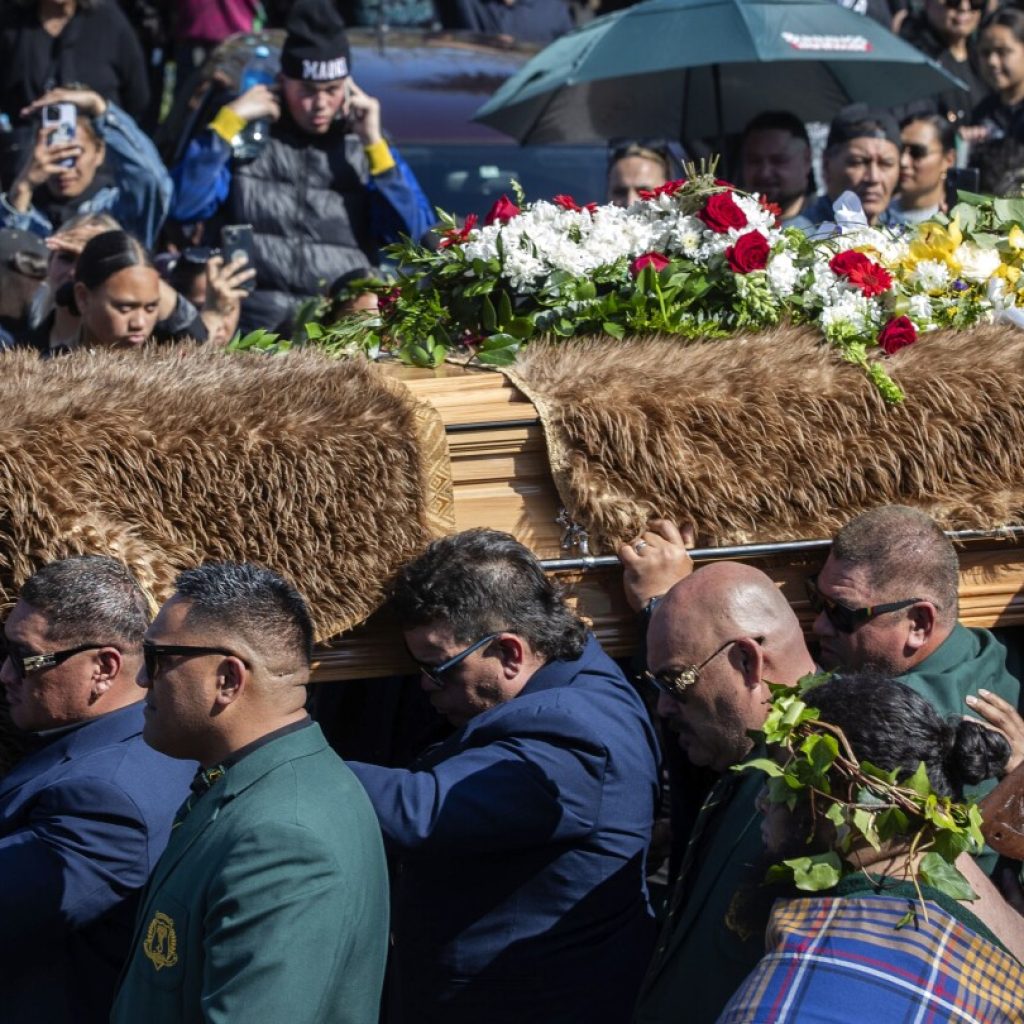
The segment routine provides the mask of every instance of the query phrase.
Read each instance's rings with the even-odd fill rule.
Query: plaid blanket
[[[782,1021],[803,1024],[848,1024],[861,1021],[882,1024],[936,1024],[955,1021],[982,1024],[1024,1023],[1024,968],[968,913],[952,913],[929,900],[927,921],[917,901],[894,895],[880,895],[870,892],[854,895],[779,900],[774,906],[766,935],[766,955],[729,1002],[718,1024],[775,1024]],[[915,907],[914,920],[900,927],[899,922]],[[972,918],[976,931],[956,918]]]

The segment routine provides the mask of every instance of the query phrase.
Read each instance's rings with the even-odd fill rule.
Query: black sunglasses
[[[673,155],[670,143],[663,137],[653,138],[618,138],[610,139],[608,143],[608,160],[610,165],[628,155],[643,155],[642,150],[653,154],[668,163]]]
[[[439,688],[443,688],[444,684],[443,675],[459,664],[472,653],[499,637],[501,633],[492,633],[476,641],[460,652],[438,665],[430,665],[412,657],[419,670]]]
[[[963,0],[941,0],[943,6],[951,10],[958,10],[962,5]],[[982,11],[985,7],[988,0],[970,0],[969,6],[972,11]]]
[[[742,637],[727,640],[698,665],[685,666],[681,669],[669,670],[653,673],[648,670],[643,672],[641,678],[661,693],[676,699],[682,699],[688,689],[692,688],[699,680],[701,671],[715,658],[728,648],[744,639],[753,639],[759,646],[764,644],[765,636],[747,638]]]
[[[921,160],[925,158],[934,151],[927,145],[919,143],[903,143],[902,148],[903,152],[907,153],[913,160]]]
[[[25,655],[15,649],[9,648],[5,650],[6,656],[20,678],[24,678],[27,674],[58,665],[75,655],[90,650],[95,650],[114,645],[91,643],[55,652]]]
[[[824,611],[831,624],[837,631],[847,634],[854,632],[858,627],[878,616],[890,612],[900,610],[921,602],[922,599],[916,597],[899,601],[858,608],[850,608],[821,593],[817,586],[818,574],[805,580],[807,595],[811,608],[816,614]]]
[[[162,657],[179,655],[188,656],[195,656],[209,654],[218,654],[238,658],[248,667],[248,663],[235,652],[225,648],[213,646],[161,645],[144,641],[142,645],[145,669],[147,677],[151,680],[159,673],[159,662]]]

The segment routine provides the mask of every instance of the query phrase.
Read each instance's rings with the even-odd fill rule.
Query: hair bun
[[[946,750],[945,763],[950,778],[958,788],[968,784],[976,784],[986,779],[1000,775],[1004,769],[1011,752],[1008,741],[1002,734],[979,722],[966,718],[960,719],[944,727],[949,740],[944,744]]]

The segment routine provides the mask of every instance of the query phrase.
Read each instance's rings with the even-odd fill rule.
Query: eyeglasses
[[[60,651],[28,655],[24,655],[14,649],[7,649],[4,653],[19,677],[23,678],[30,673],[57,666],[77,654],[91,650],[96,650],[113,645],[91,643]]]
[[[160,645],[144,641],[142,645],[145,669],[147,677],[151,680],[158,674],[161,657],[180,655],[187,656],[195,656],[207,654],[218,654],[238,658],[248,667],[248,663],[235,652],[225,648],[212,646]]]
[[[805,580],[808,599],[812,609],[816,614],[824,611],[831,624],[837,631],[849,634],[868,621],[885,613],[900,610],[921,602],[922,599],[916,597],[899,601],[858,608],[851,608],[821,593],[817,586],[818,574]]]
[[[414,658],[412,659],[422,674],[432,681],[438,688],[443,688],[445,684],[443,679],[443,675],[459,664],[471,654],[499,637],[501,633],[492,633],[478,640],[460,652],[438,665],[432,666]]]
[[[943,6],[951,10],[958,10],[962,7],[963,0],[941,0]],[[970,0],[969,4],[971,11],[977,12],[983,10],[987,3],[987,0]]]
[[[904,143],[901,150],[908,155],[913,161],[922,160],[934,152],[928,145],[919,143]]]
[[[766,641],[764,636],[743,637],[727,640],[702,662],[694,666],[688,666],[675,670],[666,670],[656,673],[645,671],[641,678],[667,696],[678,699],[684,697],[686,691],[694,686],[699,680],[701,671],[720,654],[728,648],[744,639],[751,639],[760,646]]]

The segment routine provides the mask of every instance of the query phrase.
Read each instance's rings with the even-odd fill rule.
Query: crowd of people
[[[1,345],[35,347],[45,356],[81,345],[83,332],[75,285],[77,261],[94,235],[120,229],[144,246],[160,278],[159,316],[118,334],[89,331],[89,346],[189,339],[224,344],[237,332],[260,328],[290,336],[297,331],[296,314],[311,297],[348,295],[351,282],[382,276],[382,247],[404,237],[437,244],[435,208],[389,136],[379,100],[360,89],[340,6],[332,0],[298,0],[260,10],[256,3],[180,4],[175,28],[162,30],[163,48],[143,43],[114,0],[28,0],[0,5],[0,218],[4,287]],[[855,194],[869,223],[900,228],[949,209],[962,185],[999,195],[1019,195],[1024,168],[1024,12],[1010,5],[985,11],[978,0],[927,0],[922,9],[890,12],[891,25],[969,85],[968,92],[952,88],[911,106],[872,110],[855,104],[836,112],[822,154],[816,153],[805,125],[795,112],[765,110],[751,120],[725,159],[726,174],[779,206],[781,222],[811,232],[834,219],[833,204],[844,192]],[[231,31],[252,29],[260,17],[287,30],[280,55],[256,54],[261,73],[231,89],[214,75],[211,114],[171,147],[177,156],[167,167],[155,142],[148,55],[175,56],[186,89],[190,72]],[[606,195],[587,197],[628,206],[647,190],[680,176],[686,154],[701,151],[702,140],[631,139],[609,142]],[[247,225],[242,245],[224,243],[224,228]],[[524,13],[523,1],[497,8]],[[136,11],[136,28],[149,22]]]
[[[734,770],[765,751],[755,743],[772,707],[769,682],[784,689],[826,667],[832,677],[804,697],[857,757],[896,785],[925,771],[928,799],[975,800],[1024,760],[1020,689],[996,637],[957,623],[958,560],[949,540],[927,515],[899,505],[863,512],[838,533],[822,570],[806,582],[817,614],[813,654],[789,602],[759,568],[723,560],[693,570],[686,531],[659,520],[619,551],[627,600],[638,612],[647,647],[640,673],[611,660],[526,547],[501,532],[478,528],[438,539],[398,572],[388,606],[418,675],[417,690],[448,729],[404,766],[343,760],[325,739],[318,702],[308,700],[313,631],[305,601],[285,579],[259,566],[213,561],[182,572],[159,612],[126,566],[110,556],[78,556],[44,565],[24,586],[4,625],[5,658],[0,673],[12,722],[34,738],[26,756],[0,782],[0,864],[4,874],[1,993],[6,1021],[90,1022],[279,1020],[407,1024],[537,1020],[645,1024],[827,1020],[898,1019],[912,1007],[943,1018],[951,1005],[984,1022],[1021,1021],[1024,1009],[1024,929],[1017,864],[981,848],[956,860],[972,891],[955,900],[920,873],[919,820],[909,813],[885,843],[849,845],[811,804],[773,800],[759,772]],[[851,866],[839,886],[817,894],[765,882],[768,864],[832,849]],[[671,793],[668,897],[657,921],[655,837],[666,778]],[[867,797],[836,780],[830,797],[855,811]],[[674,796],[700,794],[702,769],[712,782],[695,816]],[[921,918],[905,930],[908,910],[923,904]]]
[[[893,1019],[1024,1021],[1024,903],[1020,865],[986,847],[956,860],[976,898],[957,900],[923,882],[909,821],[885,847],[848,846],[797,802],[771,800],[761,774],[732,770],[757,757],[775,683],[790,687],[822,669],[834,674],[806,698],[850,743],[850,756],[906,781],[923,765],[934,797],[977,802],[1024,761],[1021,687],[999,638],[958,623],[958,556],[944,533],[923,512],[887,505],[851,519],[806,587],[816,615],[810,647],[791,605],[763,571],[727,560],[693,568],[689,527],[657,519],[619,550],[626,601],[637,614],[644,650],[630,666],[612,660],[527,549],[507,534],[479,528],[438,539],[397,573],[388,598],[396,631],[419,675],[402,693],[430,720],[406,758],[361,757],[338,739],[329,701],[309,692],[314,628],[304,599],[287,580],[258,565],[216,561],[185,570],[159,610],[129,569],[114,557],[76,556],[38,568],[5,620],[1,676],[9,721],[28,738],[25,757],[0,780],[0,1018],[16,1022],[272,1021],[414,1024],[636,1024]],[[387,133],[380,102],[359,87],[340,5],[330,1],[127,4],[131,22],[113,0],[21,0],[0,5],[0,207],[0,347],[61,353],[193,340],[223,346],[241,329],[291,331],[299,304],[328,287],[378,274],[382,246],[401,237],[430,240],[436,213]],[[794,112],[766,110],[749,122],[733,155],[738,183],[778,204],[781,222],[811,231],[834,219],[833,202],[853,191],[870,223],[898,228],[949,209],[966,144],[987,191],[1019,196],[1024,153],[1024,10],[956,0],[895,9],[880,0],[860,12],[889,24],[969,84],[913,109],[836,111],[818,177],[807,127]],[[152,139],[165,60],[191,70],[230,32],[251,30],[259,17],[286,27],[278,77],[227,93],[168,168]],[[654,138],[610,143],[606,201],[626,205],[680,175],[684,149]],[[571,27],[568,5],[479,0],[454,6],[492,32],[522,24],[552,36]],[[827,851],[852,869],[837,888],[817,895],[763,882],[770,863]],[[853,814],[863,796],[836,792]]]

